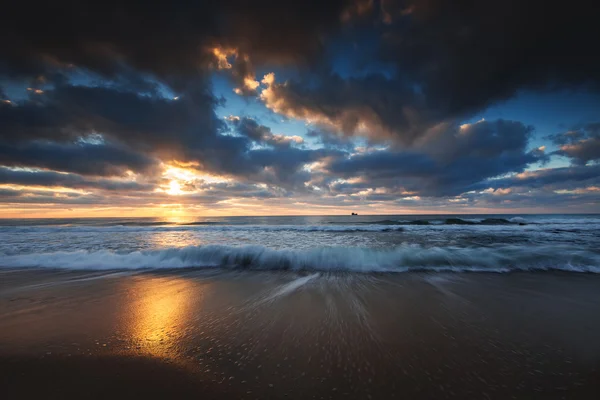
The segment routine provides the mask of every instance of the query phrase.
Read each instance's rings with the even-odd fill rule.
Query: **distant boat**
[[[352,212],[351,216],[352,214],[352,216],[356,216],[359,214]]]

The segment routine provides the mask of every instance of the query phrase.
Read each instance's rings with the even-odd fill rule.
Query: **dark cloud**
[[[314,150],[293,148],[302,142],[301,138],[271,133],[271,129],[248,118],[231,121],[239,135],[229,135],[224,122],[216,117],[214,109],[217,102],[201,83],[197,86],[189,87],[176,101],[156,95],[145,95],[110,87],[95,87],[64,85],[45,91],[37,101],[27,100],[0,109],[0,165],[45,168],[88,175],[119,175],[129,170],[148,174],[158,163],[157,158],[166,161],[191,162],[201,171],[255,181],[276,182],[285,187],[300,186],[310,175],[301,171],[304,164],[334,154],[333,150]],[[253,148],[253,142],[268,147],[260,149]]]
[[[94,180],[74,174],[59,173],[54,171],[24,170],[9,169],[4,167],[0,167],[0,184],[8,184],[28,186],[36,186],[61,187],[75,189],[97,189],[113,191],[148,191],[153,190],[155,186],[151,184],[145,184],[132,181],[127,181],[107,179],[98,179]]]
[[[542,151],[526,151],[528,140],[532,128],[515,121],[498,120],[489,122],[485,121],[459,126],[451,126],[438,132],[414,150],[397,152],[391,151],[373,151],[334,161],[327,166],[328,171],[334,176],[359,179],[359,188],[386,188],[392,191],[406,191],[421,195],[434,196],[456,195],[472,190],[472,186],[484,180],[513,172],[521,172],[530,164],[546,159]]]
[[[508,188],[512,187],[541,188],[548,187],[553,190],[564,189],[569,190],[589,186],[600,186],[600,165],[593,165],[591,166],[576,166],[556,168],[551,168],[525,172],[517,175],[505,178],[486,181],[478,185],[479,189],[490,188]]]
[[[28,191],[5,189],[0,192],[0,203],[18,204],[20,206],[29,204],[42,205],[63,205],[67,204],[80,205],[93,205],[110,204],[115,201],[109,198],[96,195],[84,194],[70,192],[53,193],[46,191]]]
[[[216,46],[237,48],[240,54],[250,54],[259,61],[276,60],[283,62],[310,61],[322,48],[321,36],[340,26],[340,16],[349,1],[332,0],[325,3],[316,1],[288,2],[269,0],[252,1],[200,2],[175,1],[150,4],[138,1],[124,3],[111,0],[78,2],[69,0],[60,0],[51,4],[14,3],[0,18],[0,44],[3,54],[0,71],[12,77],[35,76],[73,65],[93,70],[110,77],[120,74],[124,65],[153,74],[180,87],[179,76],[196,76],[215,60],[210,50]]]
[[[268,108],[287,116],[307,120],[347,135],[360,135],[377,139],[392,139],[408,144],[439,123],[452,122],[467,118],[498,102],[513,97],[520,90],[547,90],[585,87],[597,91],[600,87],[600,56],[588,48],[591,38],[600,36],[594,2],[575,2],[569,5],[537,1],[469,1],[457,3],[440,0],[388,1],[379,3],[356,1],[347,18],[360,22],[379,21],[376,25],[360,25],[364,36],[376,35],[379,39],[366,42],[358,51],[371,57],[370,62],[351,63],[352,55],[346,55],[349,60],[345,65],[354,76],[344,78],[325,68],[318,73],[285,82],[273,82],[261,95]],[[392,72],[385,76],[369,73],[369,66],[378,62],[391,66]],[[370,47],[376,47],[379,51],[374,56]]]
[[[590,161],[596,161],[600,160],[600,123],[591,123],[569,131],[548,136],[548,138],[561,148],[554,154],[562,155],[570,158],[576,164],[585,164]]]
[[[70,142],[99,135],[108,142],[108,146],[79,145],[82,151],[78,159],[82,161],[80,168],[85,168],[85,151],[119,167],[120,163],[139,167],[147,165],[153,156],[160,156],[165,160],[200,161],[203,168],[222,173],[235,173],[245,170],[236,163],[226,161],[238,158],[242,165],[249,144],[246,139],[223,136],[219,134],[224,127],[223,122],[217,118],[214,112],[216,101],[201,82],[186,89],[178,101],[105,87],[93,87],[64,85],[43,93],[39,102],[27,101],[0,108],[0,143],[5,142],[5,159],[13,165],[23,165],[30,161],[34,165],[43,166],[43,159],[35,161],[30,155],[41,150],[42,145],[28,143],[40,140],[51,141],[64,144],[45,144],[48,150],[57,150],[56,154],[45,154],[46,158],[55,159],[55,163],[69,164],[69,160],[57,156],[75,148]],[[102,172],[103,166],[93,164],[91,158],[86,173]],[[114,168],[107,164],[107,172]],[[19,164],[19,157],[24,160]]]
[[[259,124],[256,120],[246,117],[229,117],[230,122],[234,127],[237,133],[258,143],[279,148],[289,147],[293,145],[299,145],[303,143],[303,138],[296,136],[288,136],[281,134],[274,134],[269,127]]]
[[[461,203],[455,203],[462,207],[466,210],[470,210],[476,207],[484,210],[489,209],[503,209],[505,213],[517,209],[521,209],[527,212],[534,212],[542,208],[546,210],[560,210],[574,212],[596,212],[598,201],[600,201],[600,192],[588,191],[556,192],[549,190],[529,190],[521,190],[491,191],[465,194],[461,199]]]
[[[175,148],[194,144],[197,135],[189,130],[190,123],[195,123],[206,131],[206,135],[214,134],[222,124],[214,114],[213,108],[216,102],[203,83],[192,83],[179,102],[157,96],[148,96],[129,91],[122,91],[114,88],[65,85],[44,92],[34,101],[27,101],[0,108],[0,139],[7,142],[43,139],[58,141],[71,141],[80,137],[98,133],[128,144],[144,146],[148,148]]]
[[[382,140],[393,140],[398,139],[405,143],[410,143],[427,129],[435,119],[426,106],[424,99],[409,83],[394,79],[389,79],[380,74],[372,74],[365,77],[344,79],[333,73],[318,78],[317,83],[310,85],[305,82],[292,80],[281,83],[275,82],[273,76],[265,77],[266,89],[261,92],[261,98],[267,107],[285,116],[310,121],[326,131],[342,133],[347,136],[359,135]]]
[[[536,1],[466,1],[458,3],[439,0],[409,0],[405,1],[386,1],[387,10],[394,15],[393,22],[384,29],[381,53],[382,59],[395,63],[400,73],[407,75],[421,86],[424,93],[433,108],[443,110],[452,115],[460,115],[481,109],[500,100],[510,98],[520,89],[550,89],[588,84],[598,87],[600,80],[600,56],[589,48],[591,38],[600,36],[600,28],[596,22],[597,18],[596,4],[591,1],[575,1],[568,4],[558,2]]]
[[[20,193],[18,190],[8,189],[0,189],[0,198],[6,198],[17,197],[21,194]]]
[[[142,154],[133,152],[123,147],[106,144],[75,143],[61,144],[50,142],[28,142],[23,144],[6,145],[0,144],[0,165],[16,167],[29,167],[47,169],[86,175],[97,175],[101,176],[122,175],[128,171],[140,173],[147,172],[157,164],[156,160]]]
[[[253,164],[262,165],[263,169],[255,179],[271,184],[276,184],[286,188],[294,188],[301,191],[304,187],[304,183],[311,179],[311,173],[303,169],[305,164],[315,162],[325,158],[339,156],[339,152],[321,149],[317,150],[306,150],[289,147],[274,151],[265,149],[261,150],[255,150],[250,154]]]

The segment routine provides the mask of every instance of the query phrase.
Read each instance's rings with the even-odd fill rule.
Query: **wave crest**
[[[600,254],[589,251],[577,251],[559,246],[540,246],[534,248],[516,245],[492,247],[424,247],[417,245],[402,245],[390,250],[333,247],[305,250],[275,250],[260,246],[246,246],[236,247],[216,245],[208,245],[148,251],[121,253],[104,250],[92,252],[84,251],[8,255],[0,256],[0,265],[7,267],[39,267],[81,269],[146,269],[201,268],[211,267],[236,269],[335,271],[370,272],[402,272],[418,270],[433,271],[456,271],[506,272],[525,270],[562,270],[566,271],[600,273]]]

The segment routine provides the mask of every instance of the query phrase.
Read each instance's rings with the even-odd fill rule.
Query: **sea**
[[[334,271],[360,273],[399,273],[413,271],[507,273],[517,271],[540,271],[557,270],[584,273],[600,273],[600,215],[555,215],[425,215],[210,217],[173,220],[164,218],[6,219],[0,219],[0,268],[43,268],[89,270],[139,270],[199,268],[255,270]]]

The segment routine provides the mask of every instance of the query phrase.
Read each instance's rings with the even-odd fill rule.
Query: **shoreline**
[[[140,396],[158,398],[170,395],[182,398],[423,398],[593,398],[600,388],[600,319],[600,275],[564,272],[468,273],[300,273],[285,271],[257,271],[188,269],[141,271],[89,271],[25,269],[0,272],[0,389],[11,398],[95,398]]]

